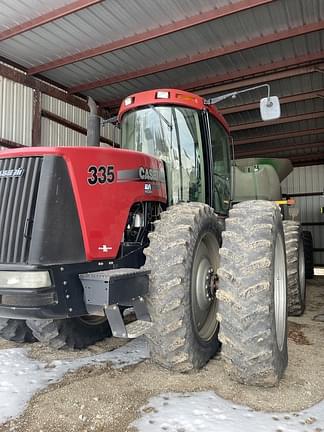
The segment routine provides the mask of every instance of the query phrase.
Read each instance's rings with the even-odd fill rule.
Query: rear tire
[[[161,220],[155,222],[155,231],[149,234],[150,246],[144,250],[146,257],[145,268],[151,270],[149,292],[146,298],[147,305],[154,325],[146,337],[148,337],[152,360],[162,366],[174,370],[184,372],[202,367],[219,349],[218,334],[218,323],[216,317],[216,272],[219,262],[220,227],[213,210],[207,205],[199,203],[182,203],[171,207],[161,214]]]
[[[298,222],[288,220],[283,222],[285,239],[287,266],[288,297],[288,315],[295,316],[300,316],[304,313],[305,307],[306,292],[305,271],[305,265],[304,246],[302,234],[302,229],[300,223]]]
[[[264,386],[272,386],[277,384],[286,369],[288,359],[287,350],[287,287],[286,264],[283,229],[280,211],[278,206],[268,201],[247,201],[238,204],[232,209],[226,223],[226,230],[223,234],[223,245],[220,252],[221,256],[220,268],[218,272],[220,279],[219,288],[217,292],[218,304],[218,319],[220,323],[219,339],[222,343],[222,352],[228,367],[230,375],[236,380],[245,384]]]
[[[111,336],[111,331],[107,320],[103,317],[98,317],[97,323],[94,319],[91,323],[91,316],[80,318],[74,318],[57,320],[45,319],[31,319],[26,321],[28,326],[32,331],[35,338],[42,343],[56,349],[82,349],[94,344],[99,341]]]
[[[302,233],[304,245],[305,263],[305,273],[306,279],[313,279],[314,275],[314,271],[313,250],[313,244],[312,233],[309,231],[303,231]]]
[[[36,340],[33,335],[31,330],[26,324],[25,320],[12,319],[0,318],[0,337],[6,340],[11,341],[23,343],[24,342],[35,342]]]

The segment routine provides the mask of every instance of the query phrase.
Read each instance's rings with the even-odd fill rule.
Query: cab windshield
[[[151,106],[128,112],[123,117],[121,125],[121,147],[150,154],[165,161],[167,181],[169,204],[173,204],[180,201],[194,201],[205,202],[205,191],[204,164],[199,116],[199,112],[193,109],[177,106]]]

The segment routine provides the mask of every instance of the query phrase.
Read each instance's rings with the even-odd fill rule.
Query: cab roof
[[[213,105],[208,105],[202,97],[189,92],[183,91],[183,90],[163,88],[164,89],[158,89],[150,90],[133,94],[124,99],[121,104],[118,115],[118,120],[120,121],[126,112],[149,105],[177,105],[199,110],[206,110],[221,123],[228,133],[230,132],[228,124],[224,118]]]

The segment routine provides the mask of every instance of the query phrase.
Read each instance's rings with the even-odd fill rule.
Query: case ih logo
[[[4,170],[0,170],[0,178],[20,177],[24,174],[24,168],[18,168],[16,169]]]
[[[163,181],[164,179],[164,172],[157,169],[150,168],[140,167],[138,172],[139,176],[140,179],[146,181],[146,180],[151,181]]]

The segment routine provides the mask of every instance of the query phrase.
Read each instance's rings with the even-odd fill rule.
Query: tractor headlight
[[[51,279],[48,271],[32,271],[28,272],[12,271],[0,271],[0,289],[3,288],[26,289],[45,288],[51,286]]]

